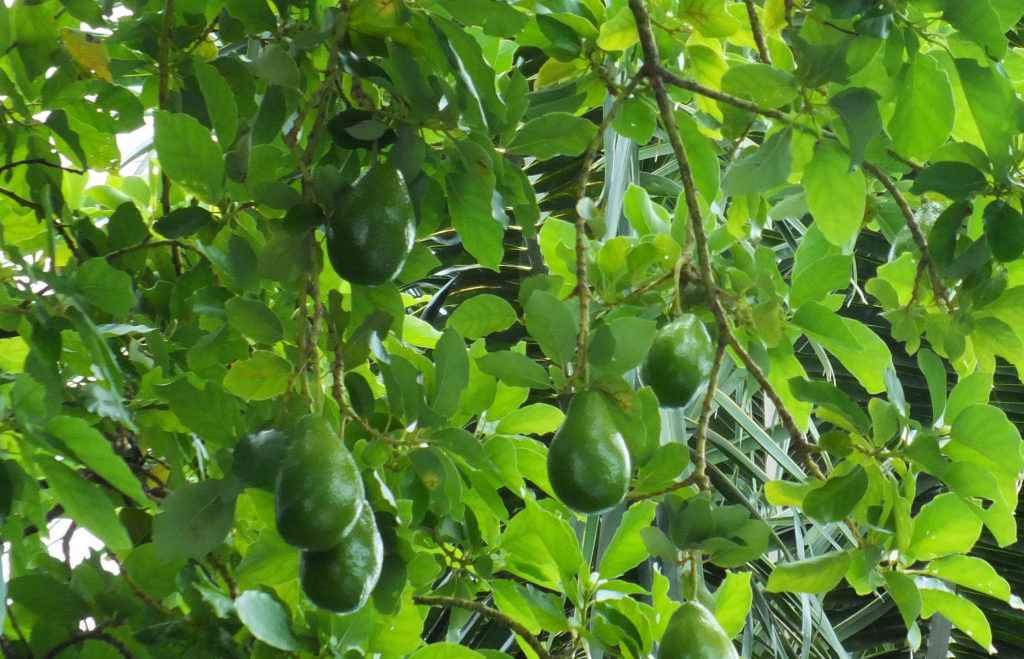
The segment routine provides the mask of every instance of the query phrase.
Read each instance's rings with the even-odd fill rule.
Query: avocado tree
[[[1019,423],[1024,345],[1024,218],[1022,207],[1024,7],[1018,0],[106,0],[4,0],[0,7],[0,528],[4,544],[0,649],[6,657],[336,656],[341,657],[822,657],[1022,653],[1016,516],[1024,460]]]

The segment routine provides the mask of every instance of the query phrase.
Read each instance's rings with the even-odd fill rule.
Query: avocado
[[[392,280],[401,270],[414,244],[416,229],[414,208],[402,174],[391,164],[376,164],[368,169],[348,190],[341,194],[327,219],[325,227],[327,251],[330,263],[339,276],[354,284],[369,286],[379,285]]]
[[[652,388],[662,407],[679,408],[689,406],[696,397],[706,389],[715,355],[715,346],[704,324],[693,314],[684,314],[678,318],[659,329],[641,368],[641,376],[644,382]]]
[[[303,551],[300,560],[300,583],[304,592],[310,600],[320,607],[342,614],[353,612],[365,604],[380,576],[383,560],[383,547],[371,507],[367,504],[362,507],[358,521],[349,533],[344,536],[338,545],[324,551]]]
[[[612,403],[599,390],[585,389],[578,392],[570,403],[562,424],[556,432],[549,448],[547,466],[549,480],[556,496],[571,509],[584,514],[604,512],[623,501],[627,493],[630,480],[631,464],[628,449],[609,408]]]
[[[364,489],[360,474],[351,455],[325,419],[309,416],[302,420],[297,438],[289,444],[284,456],[275,489],[275,515],[277,528],[282,538],[291,545],[307,550],[324,550],[336,546],[355,523],[364,504]]]
[[[711,612],[698,602],[690,601],[684,603],[674,612],[667,625],[665,633],[659,645],[657,659],[740,659],[735,647]]]

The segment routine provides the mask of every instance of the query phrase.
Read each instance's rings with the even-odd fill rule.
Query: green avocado
[[[262,431],[245,435],[236,443],[233,453],[233,471],[245,484],[251,487],[273,491],[288,444],[288,437],[282,432],[271,428]]]
[[[641,376],[644,382],[652,388],[662,407],[671,408],[687,407],[706,388],[715,356],[715,346],[704,325],[697,317],[691,314],[685,314],[659,329],[641,369]]]
[[[333,210],[327,219],[325,229],[327,251],[330,263],[339,276],[354,284],[369,286],[379,285],[392,280],[401,270],[414,244],[416,228],[413,205],[401,173],[390,164],[376,164],[369,169],[337,200]]]
[[[628,449],[609,408],[612,403],[598,390],[581,390],[571,401],[562,424],[550,444],[547,460],[547,469],[550,483],[557,497],[571,509],[584,514],[600,513],[610,509],[624,500],[630,481],[631,464]]]
[[[684,603],[674,612],[667,625],[665,633],[659,645],[657,659],[740,659],[733,644],[711,612],[698,602],[689,601]]]
[[[342,614],[353,612],[365,604],[380,576],[383,560],[383,546],[371,508],[367,503],[363,508],[356,524],[350,532],[344,536],[338,545],[324,551],[303,551],[300,560],[300,584],[307,597],[318,606]]]
[[[283,539],[293,546],[310,550],[324,550],[336,546],[355,523],[364,504],[364,489],[360,474],[352,457],[338,436],[324,419],[310,416],[303,419],[297,439],[291,442],[285,452],[275,489],[275,514],[277,529]]]

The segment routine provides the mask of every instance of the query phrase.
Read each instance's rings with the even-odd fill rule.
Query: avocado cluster
[[[392,280],[399,274],[414,244],[416,231],[414,207],[402,175],[393,165],[381,163],[370,167],[351,187],[339,195],[325,225],[326,244],[329,261],[338,275],[355,285],[376,286]]]
[[[631,471],[631,460],[625,440],[616,424],[606,395],[595,389],[585,389],[578,392],[570,403],[562,424],[556,432],[550,445],[547,460],[548,477],[555,494],[570,509],[585,514],[605,512],[623,501],[628,491]]]
[[[235,446],[235,471],[246,484],[274,491],[276,528],[285,541],[301,550],[299,579],[304,592],[318,606],[339,613],[351,613],[365,604],[379,578],[383,561],[383,545],[370,504],[366,500],[361,476],[352,456],[325,419],[309,416],[302,420],[297,435],[291,440],[281,431],[267,430],[246,436]]]

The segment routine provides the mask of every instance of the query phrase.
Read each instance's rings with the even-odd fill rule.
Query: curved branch
[[[42,158],[32,158],[13,162],[0,166],[0,173],[12,169],[17,166],[24,165],[29,165],[36,164],[50,167],[76,174],[85,174],[87,170],[81,170],[64,166],[60,164],[50,162]]]
[[[209,258],[202,250],[197,247],[181,241],[175,240],[159,240],[153,241],[142,242],[115,250],[103,256],[107,259],[118,257],[128,253],[144,249],[168,246],[179,249],[185,249],[194,252],[208,262],[212,263]]]
[[[876,178],[893,198],[899,207],[904,217],[906,224],[921,255],[921,263],[928,271],[935,296],[948,309],[949,301],[948,292],[941,281],[938,269],[931,256],[927,244],[927,240],[920,226],[917,222],[910,205],[895,184],[893,180],[872,163],[865,161],[862,166]]]
[[[413,603],[431,606],[452,607],[461,608],[481,614],[505,625],[522,638],[541,659],[553,659],[552,655],[544,646],[536,635],[532,634],[525,626],[497,610],[475,601],[451,597],[439,596],[413,595]]]
[[[765,39],[763,30],[759,19],[756,12],[756,6],[753,0],[744,0],[744,2],[750,23],[753,36],[761,61],[766,64],[771,65],[772,63]]]
[[[0,193],[10,198],[22,206],[40,212],[44,209],[41,205],[26,199],[11,191],[4,188],[0,188]]]
[[[128,649],[126,645],[116,638],[104,631],[98,629],[90,631],[76,633],[53,647],[44,654],[42,659],[51,659],[58,656],[64,650],[77,644],[83,643],[90,640],[96,640],[104,642],[112,646],[118,650],[122,656],[128,659],[134,659],[135,655]]]
[[[793,446],[800,454],[809,471],[819,478],[823,478],[823,474],[811,458],[812,448],[782,399],[763,371],[741,344],[732,329],[725,311],[720,302],[712,270],[707,237],[703,224],[703,218],[689,161],[675,119],[671,100],[668,95],[662,76],[669,72],[661,66],[656,43],[648,14],[642,0],[630,0],[629,5],[635,18],[643,54],[648,80],[655,94],[663,123],[677,161],[686,203],[697,248],[698,264],[702,279],[711,293],[708,306],[714,315],[720,332],[720,339],[731,347],[774,405],[782,423],[789,433]]]
[[[697,483],[701,490],[708,490],[710,486],[706,473],[707,462],[706,457],[707,431],[710,418],[710,414],[719,375],[725,352],[726,345],[720,336],[717,346],[714,359],[708,380],[708,391],[703,402],[696,431],[695,447],[697,456],[695,467],[695,475]]]

